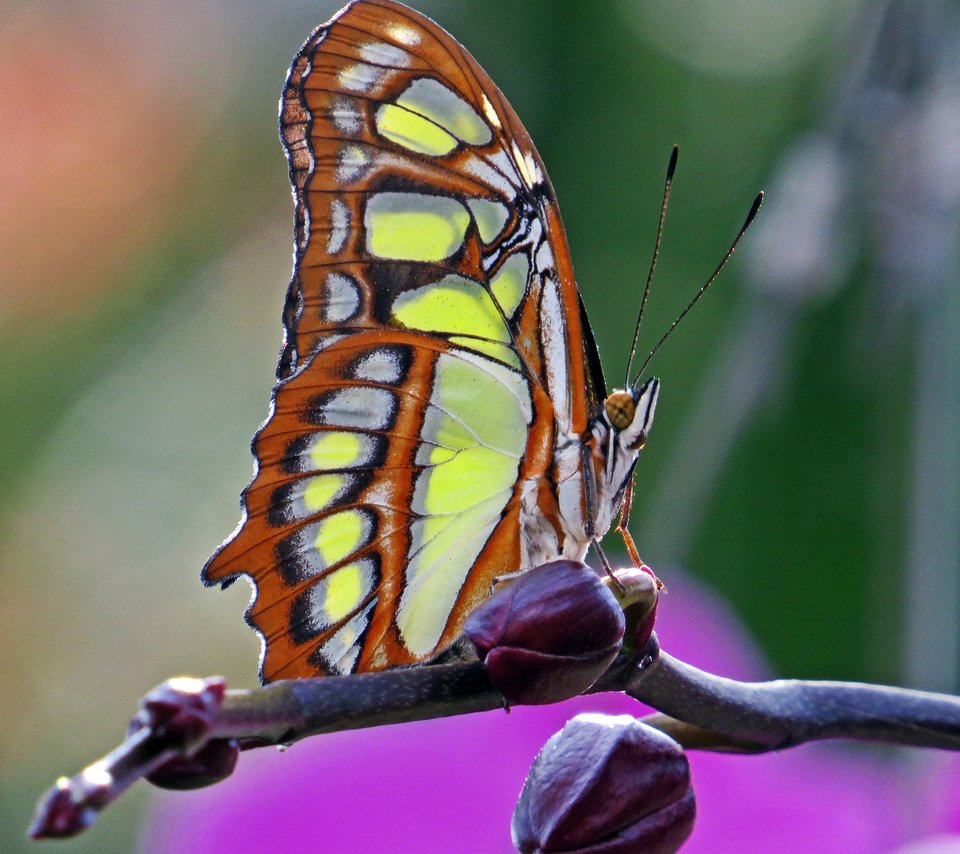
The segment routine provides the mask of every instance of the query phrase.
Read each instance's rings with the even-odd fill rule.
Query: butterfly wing
[[[280,124],[295,197],[295,267],[284,310],[285,338],[269,417],[253,441],[256,475],[242,497],[242,523],[204,567],[203,582],[227,584],[243,573],[252,579],[256,594],[245,616],[265,641],[260,673],[263,680],[380,669],[430,659],[455,640],[469,611],[489,595],[493,579],[525,567],[537,530],[555,529],[556,496],[549,479],[557,434],[582,433],[603,389],[599,363],[579,297],[554,193],[532,142],[505,98],[466,50],[430,19],[392,0],[358,0],[316,31],[295,58],[282,96]]]

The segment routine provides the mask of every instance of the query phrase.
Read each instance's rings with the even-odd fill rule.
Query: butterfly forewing
[[[295,267],[284,311],[285,336],[271,414],[253,442],[258,471],[243,496],[244,522],[204,568],[206,583],[222,583],[247,573],[257,589],[246,618],[264,636],[263,680],[376,669],[430,659],[455,640],[469,611],[490,594],[493,579],[524,567],[530,544],[520,518],[523,503],[551,511],[552,493],[542,485],[552,463],[556,432],[583,432],[602,379],[581,308],[553,191],[532,142],[499,90],[458,42],[425,17],[391,0],[363,0],[348,6],[311,36],[293,63],[281,101],[281,129],[295,195]]]

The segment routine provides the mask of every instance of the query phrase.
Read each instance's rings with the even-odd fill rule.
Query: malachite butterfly
[[[454,644],[470,611],[489,596],[496,581],[560,556],[579,559],[608,529],[630,491],[632,473],[653,420],[658,381],[607,395],[595,344],[577,286],[555,195],[536,147],[503,95],[470,54],[435,22],[393,0],[355,0],[312,34],[293,61],[282,96],[279,122],[295,196],[295,265],[283,313],[285,335],[269,417],[252,441],[257,473],[242,495],[242,523],[203,568],[204,583],[225,585],[246,574],[256,589],[245,619],[262,635],[262,681],[382,669],[433,660]]]

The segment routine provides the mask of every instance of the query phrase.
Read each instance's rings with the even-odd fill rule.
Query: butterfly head
[[[605,399],[601,414],[594,420],[590,442],[595,486],[592,513],[593,531],[602,533],[607,530],[623,501],[640,453],[643,449],[652,424],[659,392],[659,380],[651,378],[638,387],[615,390]]]
[[[615,390],[605,399],[603,412],[604,418],[622,451],[639,453],[643,448],[652,423],[659,391],[659,380],[651,378],[638,388]]]

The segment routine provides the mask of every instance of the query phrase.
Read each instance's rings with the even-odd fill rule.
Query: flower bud
[[[619,651],[625,628],[623,611],[612,594],[589,566],[575,561],[557,560],[529,570],[515,581],[499,590],[472,613],[465,624],[464,633],[475,645],[495,687],[509,703],[524,704],[552,703],[577,695],[588,689],[605,671]]]
[[[235,739],[215,739],[210,741],[190,756],[172,758],[144,778],[149,782],[160,788],[176,790],[185,790],[201,788],[215,784],[230,776],[235,769],[240,749]]]
[[[52,789],[47,792],[38,803],[28,834],[31,839],[54,839],[69,838],[77,835],[92,826],[97,814],[97,808],[88,804],[78,807],[78,798],[69,778],[60,777]],[[107,785],[103,785],[89,795],[92,801],[106,800]]]
[[[551,737],[538,755],[528,775],[513,816],[512,831],[514,844],[522,854],[575,851],[579,854],[626,854],[640,851],[650,854],[668,854],[677,850],[691,833],[696,808],[687,761],[679,745],[665,734],[628,716],[585,714],[574,718],[558,733]]]
[[[148,692],[141,701],[141,709],[128,728],[128,735],[147,727],[168,746],[176,748],[184,754],[174,757],[146,776],[147,780],[160,788],[177,789],[194,789],[214,784],[230,776],[236,765],[239,749],[236,741],[229,739],[215,739],[207,741],[215,714],[221,704],[226,688],[225,680],[221,677],[198,679],[180,677],[165,682]]]
[[[156,735],[162,737],[169,746],[178,748],[185,753],[200,746],[206,739],[211,727],[214,715],[221,705],[226,689],[226,681],[220,676],[201,679],[189,677],[178,677],[170,679],[151,690],[140,700],[140,711],[128,727],[128,735],[146,726]]]

